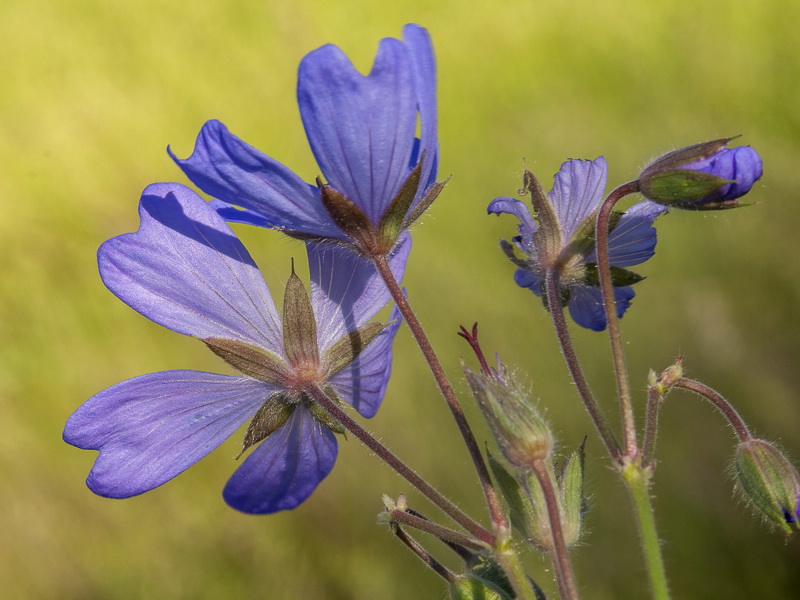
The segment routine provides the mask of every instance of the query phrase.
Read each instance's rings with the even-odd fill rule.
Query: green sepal
[[[245,434],[242,450],[236,458],[238,459],[247,449],[265,439],[284,424],[295,410],[297,405],[289,400],[284,394],[279,392],[271,396],[258,410],[251,421]]]
[[[361,209],[342,194],[327,184],[323,185],[318,181],[320,192],[320,197],[323,205],[337,226],[351,239],[358,242],[364,239],[366,233],[374,231],[374,227]]]
[[[541,261],[545,264],[552,264],[556,259],[558,251],[562,244],[562,234],[554,208],[548,199],[540,183],[533,173],[526,168],[523,177],[524,190],[530,194],[533,210],[533,217],[540,226],[533,235],[534,244]]]
[[[405,230],[423,214],[432,204],[438,197],[445,186],[451,178],[449,177],[442,181],[433,183],[428,189],[425,194],[416,205],[414,205],[404,218],[403,222],[401,226],[401,230]]]
[[[509,509],[509,517],[512,525],[520,534],[525,539],[529,538],[530,525],[535,519],[535,510],[524,490],[517,480],[493,454],[487,449],[488,463],[498,487]]]
[[[792,463],[773,445],[763,440],[751,439],[741,443],[737,449],[735,466],[739,485],[745,497],[758,509],[768,522],[779,527],[788,535],[792,533],[791,523],[796,527],[800,527],[797,521],[798,505],[800,501],[800,475]]]
[[[403,224],[419,187],[422,165],[424,157],[424,151],[421,160],[406,178],[401,187],[382,215],[379,226],[382,242],[390,250],[394,245],[398,237],[404,228]]]
[[[306,397],[306,407],[311,415],[319,424],[337,434],[346,435],[346,429],[329,413],[318,403],[309,397]],[[328,397],[335,402],[338,406],[342,406],[342,401],[331,386],[326,386],[323,390]]]
[[[572,257],[577,256],[581,259],[590,253],[595,249],[596,241],[596,231],[597,211],[586,217],[576,228],[561,254],[561,259],[563,263],[567,263]],[[609,235],[617,225],[624,214],[624,211],[612,211],[609,220],[608,231]]]
[[[292,265],[292,271],[286,286],[283,307],[283,326],[284,348],[288,360],[292,366],[311,366],[319,364],[319,351],[317,337],[316,321],[308,294],[300,278],[296,275]]]
[[[704,172],[678,168],[656,172],[642,178],[640,182],[642,194],[647,198],[664,205],[682,208],[698,208],[690,203],[711,194],[732,181]],[[728,204],[728,202],[716,203],[719,204]],[[708,210],[707,206],[701,209]]]
[[[380,334],[387,325],[382,323],[373,322],[360,327],[354,331],[348,332],[333,344],[325,353],[322,358],[322,364],[328,368],[327,376],[331,377],[356,359],[361,352]]]
[[[648,176],[654,172],[680,168],[683,165],[703,160],[717,153],[723,149],[734,139],[739,136],[719,139],[700,143],[679,149],[661,156],[643,170],[642,176]]]
[[[568,547],[577,542],[581,534],[583,518],[588,509],[584,488],[585,452],[584,453],[585,440],[578,448],[564,460],[560,473],[557,478],[561,497],[562,519],[562,528],[565,540]]]
[[[614,287],[629,286],[641,281],[646,278],[625,268],[610,266],[612,284]],[[600,285],[598,266],[594,263],[586,263],[584,266],[584,274],[582,283],[588,286],[599,287]]]
[[[259,347],[242,342],[223,338],[207,338],[202,341],[216,354],[244,375],[275,385],[281,385],[288,373],[287,366],[283,359]]]
[[[516,253],[516,247],[506,240],[501,240],[500,245],[502,250],[509,259],[513,263],[519,268],[524,269],[530,269],[531,267],[529,261],[519,258]]]

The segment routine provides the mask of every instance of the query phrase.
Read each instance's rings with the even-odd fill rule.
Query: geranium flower
[[[308,54],[300,63],[297,95],[301,116],[312,151],[327,183],[309,184],[285,166],[232,135],[222,123],[212,120],[203,125],[191,157],[183,160],[169,153],[196,186],[216,199],[248,210],[222,212],[227,219],[277,228],[302,239],[332,238],[353,243],[361,254],[389,253],[401,234],[435,198],[442,184],[435,184],[438,159],[435,58],[427,30],[415,25],[406,25],[403,40],[388,38],[382,40],[370,75],[361,75],[338,47],[328,44]]]
[[[533,215],[525,202],[509,197],[498,197],[487,207],[490,214],[512,213],[520,220],[519,233],[513,240],[516,246],[503,242],[504,251],[518,267],[514,275],[515,282],[521,287],[530,289],[536,296],[544,297],[544,283],[547,270],[556,267],[560,272],[561,295],[574,321],[580,326],[598,331],[607,327],[597,272],[594,233],[596,215],[603,201],[607,177],[607,166],[604,157],[593,160],[567,160],[555,176],[554,186]],[[617,219],[609,237],[609,253],[617,313],[621,317],[636,294],[630,286],[643,278],[625,268],[644,262],[654,254],[657,236],[652,221],[666,209],[652,201],[644,201],[633,206]]]
[[[189,189],[178,184],[161,183],[149,186],[141,196],[139,230],[107,240],[99,250],[98,259],[102,280],[115,295],[149,319],[172,330],[199,339],[241,373],[234,376],[186,370],[165,371],[137,377],[104,390],[83,404],[69,419],[64,430],[64,441],[81,448],[101,451],[86,481],[90,489],[99,495],[122,499],[146,492],[170,480],[216,448],[251,418],[241,452],[255,447],[224,488],[224,499],[233,507],[248,513],[269,513],[294,507],[306,499],[332,468],[338,451],[334,433],[342,429],[307,393],[309,386],[319,385],[330,397],[348,402],[364,417],[373,417],[382,400],[390,372],[392,342],[400,321],[386,325],[368,322],[390,299],[372,264],[339,247],[307,244],[311,283],[310,297],[294,272],[288,283],[281,317],[277,311],[265,281],[249,254],[214,208]],[[401,277],[411,243],[406,233],[389,260],[396,275]]]

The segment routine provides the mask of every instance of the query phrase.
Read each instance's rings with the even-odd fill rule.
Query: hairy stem
[[[622,185],[613,190],[602,204],[597,217],[596,230],[596,246],[597,264],[610,341],[617,386],[617,392],[621,410],[624,456],[635,457],[638,453],[635,424],[628,374],[625,361],[624,350],[618,320],[610,267],[608,241],[609,233],[609,223],[613,208],[620,199],[627,195],[639,191],[639,182],[636,180]]]
[[[473,520],[409,467],[354,420],[316,384],[309,384],[305,391],[343,426],[394,470],[403,477],[426,497],[477,539],[489,546],[493,545],[495,541],[495,536]]]
[[[425,564],[449,583],[454,583],[456,579],[456,575],[440,563],[421,546],[414,538],[409,535],[399,526],[392,526],[395,536],[409,548]]]
[[[646,413],[645,429],[642,448],[643,466],[648,467],[652,464],[655,448],[660,410],[665,398],[664,393],[659,387],[654,385],[648,388],[648,399]]]
[[[385,255],[376,255],[372,259],[379,273],[385,282],[398,308],[423,354],[461,433],[473,462],[483,491],[495,532],[506,527],[506,522],[486,465],[477,442],[458,401],[453,388],[419,321],[408,302],[390,268]]]
[[[552,538],[552,546],[550,553],[561,600],[577,600],[579,596],[575,578],[568,550],[564,539],[563,530],[556,489],[553,483],[552,473],[544,461],[537,460],[532,462],[531,466],[544,496]]]
[[[486,550],[486,545],[479,542],[473,538],[460,532],[453,530],[433,522],[423,517],[418,516],[406,511],[398,509],[394,509],[388,514],[391,522],[411,527],[430,534],[438,538],[446,543],[453,543],[466,548],[470,548],[474,550]]]
[[[752,439],[752,435],[744,421],[730,403],[720,394],[711,388],[700,382],[691,379],[681,378],[674,383],[674,387],[679,388],[693,392],[708,400],[718,408],[731,425],[734,431],[741,442],[746,442]]]
[[[669,592],[660,544],[657,532],[650,492],[650,481],[651,471],[634,462],[625,465],[621,472],[633,499],[641,540],[641,544],[648,572],[650,584],[654,600],[669,600]]]
[[[555,269],[549,269],[545,277],[545,283],[547,302],[561,350],[564,356],[572,379],[576,386],[585,407],[598,432],[601,439],[613,461],[618,462],[620,455],[620,448],[608,423],[600,408],[596,402],[577,358],[569,333],[563,311],[560,294],[560,273]]]

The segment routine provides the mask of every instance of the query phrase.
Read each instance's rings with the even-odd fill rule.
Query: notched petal
[[[325,353],[321,362],[328,367],[328,377],[333,376],[346,366],[355,360],[362,351],[384,330],[387,325],[382,323],[374,322],[365,325],[354,331],[348,332],[333,344]]]
[[[287,421],[298,405],[292,402],[281,393],[277,393],[270,397],[258,410],[251,421],[245,435],[241,452],[236,458],[240,458],[249,448],[265,439],[283,425]]]
[[[284,346],[287,358],[293,366],[302,366],[317,365],[319,361],[319,354],[316,321],[308,294],[302,282],[292,268],[292,273],[287,283],[284,299],[283,310],[283,324]]]
[[[229,364],[246,376],[275,385],[281,385],[288,373],[287,365],[280,357],[262,348],[239,341],[222,338],[207,338],[203,340],[210,350],[219,356]]]

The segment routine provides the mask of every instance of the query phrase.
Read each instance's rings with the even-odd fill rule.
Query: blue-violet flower
[[[607,327],[597,273],[594,231],[597,213],[603,200],[607,177],[607,165],[604,157],[593,160],[567,160],[555,176],[553,189],[541,200],[544,204],[532,212],[522,201],[507,196],[493,199],[488,208],[490,214],[513,214],[520,220],[519,235],[513,238],[514,246],[507,242],[502,243],[505,252],[517,267],[513,278],[517,284],[544,298],[545,274],[550,269],[558,269],[560,276],[561,296],[575,322],[580,326],[598,331]],[[642,263],[654,254],[656,234],[652,221],[666,209],[653,202],[645,201],[635,205],[615,218],[609,237],[609,253],[617,313],[621,317],[636,294],[630,286],[643,278],[624,268]],[[526,179],[536,180],[530,172],[526,172]]]
[[[290,169],[232,135],[221,122],[211,120],[202,127],[192,155],[183,161],[170,152],[177,164],[201,190],[226,203],[246,210],[229,209],[220,212],[226,219],[276,228],[301,239],[332,239],[349,242],[361,255],[387,254],[394,248],[400,235],[433,201],[443,185],[435,183],[438,159],[435,58],[427,30],[411,24],[404,27],[404,39],[385,38],[381,43],[371,71],[366,77],[358,72],[340,48],[328,44],[308,54],[300,63],[297,94],[301,117],[310,146],[327,183],[308,184]]]
[[[214,208],[191,190],[179,184],[162,183],[149,186],[142,195],[139,210],[141,221],[138,231],[113,238],[101,245],[97,258],[103,283],[120,299],[151,320],[178,333],[196,337],[240,372],[237,376],[185,370],[165,371],[137,377],[106,389],[88,400],[68,419],[63,436],[73,446],[101,451],[86,481],[90,489],[101,496],[127,498],[160,486],[203,458],[251,418],[241,453],[256,446],[225,487],[223,496],[232,507],[248,513],[268,513],[293,508],[305,500],[332,468],[338,451],[334,433],[343,428],[308,395],[312,386],[318,386],[336,401],[341,397],[367,418],[375,414],[383,398],[390,371],[392,342],[400,322],[367,323],[390,299],[372,263],[332,244],[307,243],[311,285],[310,297],[294,272],[288,283],[281,317],[278,313],[264,279],[245,248]],[[401,278],[410,246],[410,237],[404,234],[388,260],[397,278]]]

